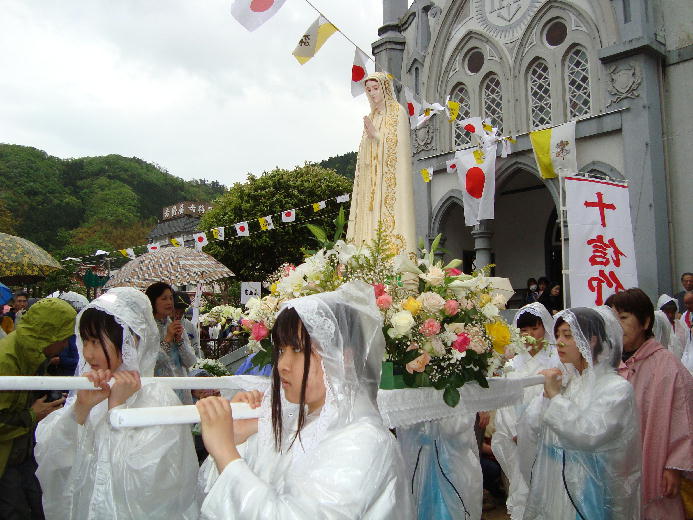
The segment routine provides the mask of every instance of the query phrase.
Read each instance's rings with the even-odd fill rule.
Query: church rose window
[[[590,113],[591,109],[588,57],[586,51],[581,47],[577,47],[570,52],[566,62],[566,78],[568,95],[567,98],[569,120]]]
[[[491,119],[493,126],[498,128],[502,134],[503,128],[503,110],[502,89],[500,80],[497,74],[491,74],[484,83],[482,96],[483,102],[484,117]]]
[[[471,135],[457,124],[460,121],[469,118],[471,115],[471,109],[468,90],[464,85],[460,85],[455,89],[451,95],[451,100],[460,103],[460,110],[457,119],[453,124],[453,145],[455,149],[467,146],[467,145],[471,144]]]
[[[466,62],[468,72],[472,74],[478,73],[482,69],[485,60],[484,55],[480,50],[474,49],[468,54]]]
[[[531,68],[529,72],[529,86],[530,116],[531,128],[537,128],[551,124],[551,98],[550,75],[548,65],[542,60],[538,60]]]
[[[545,35],[545,41],[549,46],[554,47],[561,45],[565,40],[567,36],[567,28],[564,22],[560,20],[556,20],[550,24],[546,30]]]

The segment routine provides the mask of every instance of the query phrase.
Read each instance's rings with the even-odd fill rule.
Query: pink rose
[[[459,302],[453,299],[450,299],[445,302],[444,307],[444,311],[448,316],[452,316],[456,315],[459,311],[460,307]]]
[[[408,373],[412,374],[415,372],[423,372],[426,365],[430,362],[431,356],[427,352],[423,352],[422,354],[412,361],[406,364],[405,368]]]
[[[439,333],[441,328],[440,323],[436,320],[432,318],[428,318],[430,319],[426,319],[420,327],[419,330],[424,336],[430,337],[435,335]]]
[[[419,345],[416,343],[414,342],[410,344],[406,350],[406,351],[417,350],[419,349]]]
[[[454,268],[449,268],[447,269],[446,270],[446,274],[449,276],[457,276],[462,274],[462,271],[458,269]]]
[[[381,283],[379,283],[373,285],[376,299],[386,293],[385,285]]]
[[[388,309],[392,304],[392,298],[389,294],[385,293],[377,297],[376,302],[376,303],[379,309],[384,310]]]
[[[251,339],[258,342],[263,340],[269,335],[269,331],[266,326],[262,322],[258,322],[253,325],[251,331]]]
[[[453,342],[451,346],[456,350],[461,353],[466,351],[469,346],[471,342],[471,339],[469,335],[465,333],[461,333],[457,335],[457,339]]]

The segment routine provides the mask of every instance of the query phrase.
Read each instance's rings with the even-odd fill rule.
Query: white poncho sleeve
[[[239,459],[227,465],[209,492],[203,504],[201,519],[289,519],[408,518],[407,500],[398,500],[398,494],[407,486],[398,479],[392,462],[399,455],[395,447],[395,440],[387,430],[365,423],[355,423],[325,439],[311,457],[311,463],[302,469],[285,469],[286,475],[274,475],[273,480],[282,484],[275,487],[260,478],[245,460]],[[272,449],[268,445],[257,449]]]

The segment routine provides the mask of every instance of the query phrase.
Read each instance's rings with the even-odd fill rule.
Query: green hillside
[[[144,243],[162,207],[183,200],[210,202],[225,192],[225,187],[217,182],[201,180],[186,181],[170,174],[160,167],[137,158],[128,158],[117,155],[71,159],[60,159],[35,148],[0,143],[0,231],[20,235],[55,253],[80,255],[98,248],[112,249]]]

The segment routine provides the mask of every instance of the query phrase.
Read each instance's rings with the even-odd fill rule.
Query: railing
[[[200,346],[205,357],[209,359],[218,359],[229,353],[242,348],[247,342],[247,337],[244,335],[234,335],[226,338],[210,339],[200,339]]]

